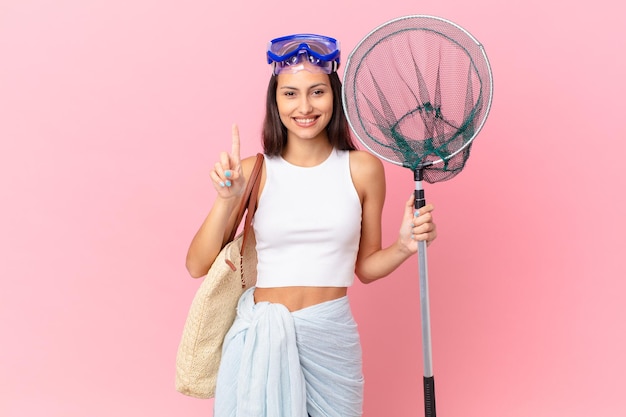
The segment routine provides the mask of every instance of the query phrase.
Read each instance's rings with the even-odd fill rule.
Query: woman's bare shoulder
[[[355,179],[365,179],[370,178],[373,176],[384,175],[384,168],[381,160],[369,152],[361,150],[350,151],[350,165],[352,174]]]
[[[350,152],[350,171],[353,183],[363,205],[366,200],[371,201],[380,201],[384,200],[385,190],[386,189],[384,168],[381,160],[369,152],[357,150]]]
[[[255,154],[242,159],[240,162],[243,172],[245,178],[248,178],[253,169],[255,163],[257,158],[257,154]]]

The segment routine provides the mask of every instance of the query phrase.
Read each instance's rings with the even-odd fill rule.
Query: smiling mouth
[[[316,116],[317,117],[301,118],[294,118],[294,120],[297,124],[302,125],[309,125],[313,123],[317,120],[318,117]]]

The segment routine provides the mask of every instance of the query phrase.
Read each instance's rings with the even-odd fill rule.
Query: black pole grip
[[[424,377],[424,393],[425,417],[436,417],[435,400],[435,393],[434,376],[429,377]]]
[[[416,189],[414,192],[415,200],[414,204],[414,208],[417,210],[426,205],[425,194],[423,189],[419,190]]]
[[[424,190],[421,186],[421,182],[423,177],[423,169],[417,168],[419,169],[414,170],[414,178],[416,186],[414,194],[415,198],[414,207],[417,210],[426,205]]]

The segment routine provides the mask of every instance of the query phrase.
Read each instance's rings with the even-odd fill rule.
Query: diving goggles
[[[305,68],[305,63],[313,64],[306,67],[306,69],[313,69],[328,74],[336,71],[339,66],[340,58],[340,50],[339,43],[336,39],[320,35],[310,34],[295,34],[274,39],[268,43],[267,56],[268,64],[272,64],[274,74],[277,75],[283,72],[296,72]]]

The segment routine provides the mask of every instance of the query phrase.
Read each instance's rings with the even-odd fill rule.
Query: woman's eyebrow
[[[319,82],[321,83],[317,83],[306,88],[308,90],[318,88],[321,86],[328,87],[328,84],[323,82]],[[293,86],[285,85],[286,86],[281,86],[280,89],[284,89],[299,90],[299,88]]]

